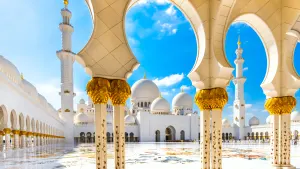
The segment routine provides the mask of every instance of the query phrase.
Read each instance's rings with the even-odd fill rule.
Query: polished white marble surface
[[[83,169],[91,169],[95,168],[95,152],[93,145],[89,144],[82,144],[73,149],[69,149],[58,145],[41,148],[31,148],[19,150],[11,150],[0,153],[0,169]],[[173,168],[199,168],[199,143],[138,143],[136,144],[126,144],[126,168],[131,169],[152,168],[158,169]],[[269,154],[269,146],[266,144],[246,145],[227,144],[223,144],[223,169],[264,169],[270,167]],[[300,146],[292,146],[292,150],[291,161],[293,165],[300,169]],[[108,169],[114,169],[113,150],[113,144],[108,144]]]

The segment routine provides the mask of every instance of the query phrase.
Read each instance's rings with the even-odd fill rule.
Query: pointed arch
[[[26,129],[27,131],[31,131],[31,127],[30,118],[27,114],[26,119]]]
[[[10,118],[11,126],[10,125],[11,129],[17,129],[17,118],[18,120],[17,115],[15,110],[12,110],[10,114]]]
[[[19,128],[20,130],[24,130],[25,126],[25,122],[23,113],[20,113],[19,116]]]
[[[0,130],[2,131],[3,129],[9,127],[7,126],[8,120],[8,116],[6,107],[3,105],[1,105],[0,108]]]
[[[31,120],[31,128],[32,132],[36,132],[35,125],[35,121],[33,117]]]

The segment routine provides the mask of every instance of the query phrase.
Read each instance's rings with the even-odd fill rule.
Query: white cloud
[[[152,81],[158,86],[163,86],[168,87],[178,83],[183,80],[184,76],[184,74],[182,73],[180,74],[173,74],[169,76],[165,77],[161,79],[157,78]]]
[[[172,29],[172,34],[176,34],[177,33],[177,29]]]
[[[154,0],[157,4],[161,5],[170,4],[170,1],[168,0]]]
[[[168,96],[170,94],[168,93],[170,92],[164,91],[160,93],[164,96]]]
[[[252,104],[246,104],[245,107],[246,109],[250,109],[252,106]]]
[[[226,108],[231,109],[233,108],[233,106],[229,106]]]
[[[155,3],[159,5],[164,5],[169,4],[171,3],[167,0],[139,0],[137,3],[137,5],[148,5],[152,3]]]
[[[173,87],[172,92],[175,92],[177,90],[174,88]]]
[[[140,44],[138,40],[134,39],[133,37],[129,37],[128,40],[129,44],[135,46]]]
[[[47,99],[48,103],[52,104],[55,109],[59,109],[61,106],[61,98],[59,94],[60,90],[60,79],[52,79],[50,80],[42,83],[38,83],[35,85],[39,93],[45,97]],[[74,86],[74,91],[76,94],[75,98],[74,99],[74,104],[75,106],[77,102],[78,103],[81,98],[87,98],[86,92]],[[76,109],[76,105],[74,108]]]
[[[172,16],[176,15],[176,10],[175,10],[173,5],[172,5],[165,11],[167,15]]]
[[[185,91],[186,90],[190,90],[191,88],[191,86],[182,85],[180,88],[180,89]]]
[[[247,71],[248,69],[248,67],[246,67],[242,69],[244,70],[242,71]]]

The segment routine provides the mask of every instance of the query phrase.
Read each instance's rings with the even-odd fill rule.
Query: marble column
[[[2,131],[0,131],[0,149],[2,152],[3,148],[3,136],[6,134]]]
[[[222,168],[222,110],[220,109],[213,109],[212,112],[212,122],[211,126],[212,132],[211,130],[212,138],[212,143],[211,147],[212,147],[211,155],[212,161],[211,159],[211,164],[213,169],[217,169]]]
[[[36,135],[37,140],[36,141],[36,146],[39,146],[40,144],[40,134],[38,132]]]
[[[86,89],[87,89],[87,93],[90,97],[95,105],[95,122],[96,128],[95,132],[96,152],[96,168],[99,169],[106,169],[107,167],[107,153],[106,124],[107,126],[106,117],[107,112],[106,107],[107,103],[110,96],[110,93],[109,93],[111,89],[109,80],[103,78],[93,77],[88,83]]]
[[[273,119],[271,138],[271,151],[272,163],[272,167],[276,169],[295,169],[295,167],[290,164],[290,115],[293,109],[296,105],[296,100],[294,97],[290,96],[284,96],[282,97],[276,97],[267,99],[265,103],[265,107],[268,111]]]
[[[20,143],[19,138],[20,130],[13,130],[12,132],[14,135],[14,148],[17,149],[20,147]]]
[[[5,134],[5,148],[6,150],[11,148],[10,141],[10,137],[11,129],[9,128],[4,128],[3,130]]]
[[[114,112],[113,116],[114,120],[114,138],[115,158],[115,169],[125,169],[125,131],[124,118],[125,104],[131,93],[131,91],[130,87],[126,81],[122,80],[111,80],[111,85],[110,98],[114,107]]]
[[[228,96],[226,90],[222,88],[213,88],[211,89],[206,89],[200,90],[196,93],[195,98],[195,102],[201,111],[200,126],[201,124],[200,131],[200,169],[222,169],[222,110],[228,101]],[[210,142],[210,133],[212,137]],[[210,119],[211,116],[211,121]]]
[[[22,131],[20,132],[21,138],[21,148],[26,148],[26,136],[27,132],[26,131]]]
[[[200,135],[200,168],[203,169],[209,169],[210,167],[210,110],[202,110],[200,114]]]

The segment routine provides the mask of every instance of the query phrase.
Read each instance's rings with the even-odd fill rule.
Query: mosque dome
[[[273,123],[273,118],[272,120],[271,115],[269,115],[266,120],[266,123],[269,124]]]
[[[154,114],[159,113],[165,114],[170,112],[170,105],[167,100],[162,97],[159,97],[157,98],[152,102],[151,107],[151,109],[150,107],[152,113]]]
[[[231,126],[229,120],[225,119],[223,119],[222,122],[222,126],[225,127],[230,127]]]
[[[257,117],[253,116],[249,121],[249,125],[252,126],[259,125],[260,123],[259,119]]]
[[[85,104],[85,100],[84,99],[80,99],[79,104]]]
[[[296,122],[300,122],[300,112],[299,111],[295,111],[291,113],[291,121]]]
[[[106,120],[108,124],[112,124],[113,122],[113,118],[111,114],[112,113],[107,113]]]
[[[0,56],[0,72],[2,72],[11,80],[18,84],[20,83],[21,79],[20,73],[19,72],[16,66],[8,60],[1,55]]]
[[[124,119],[125,121],[125,125],[134,125],[136,121],[134,117],[131,115],[126,115]]]
[[[78,124],[87,124],[89,122],[89,118],[88,117],[85,113],[80,113],[76,115],[75,118],[75,123]]]
[[[193,100],[191,96],[183,91],[179,93],[173,98],[172,102],[172,106],[173,108],[180,107],[188,107],[192,108],[193,106]]]
[[[156,84],[152,81],[144,78],[144,79],[139,80],[133,84],[132,89],[131,87],[132,92],[131,96],[131,100],[137,100],[141,99],[146,100],[153,100],[159,96],[159,90]]]
[[[23,88],[25,91],[27,93],[31,96],[38,97],[38,93],[36,88],[34,87],[36,86],[34,86],[28,81],[24,79],[22,80]]]

